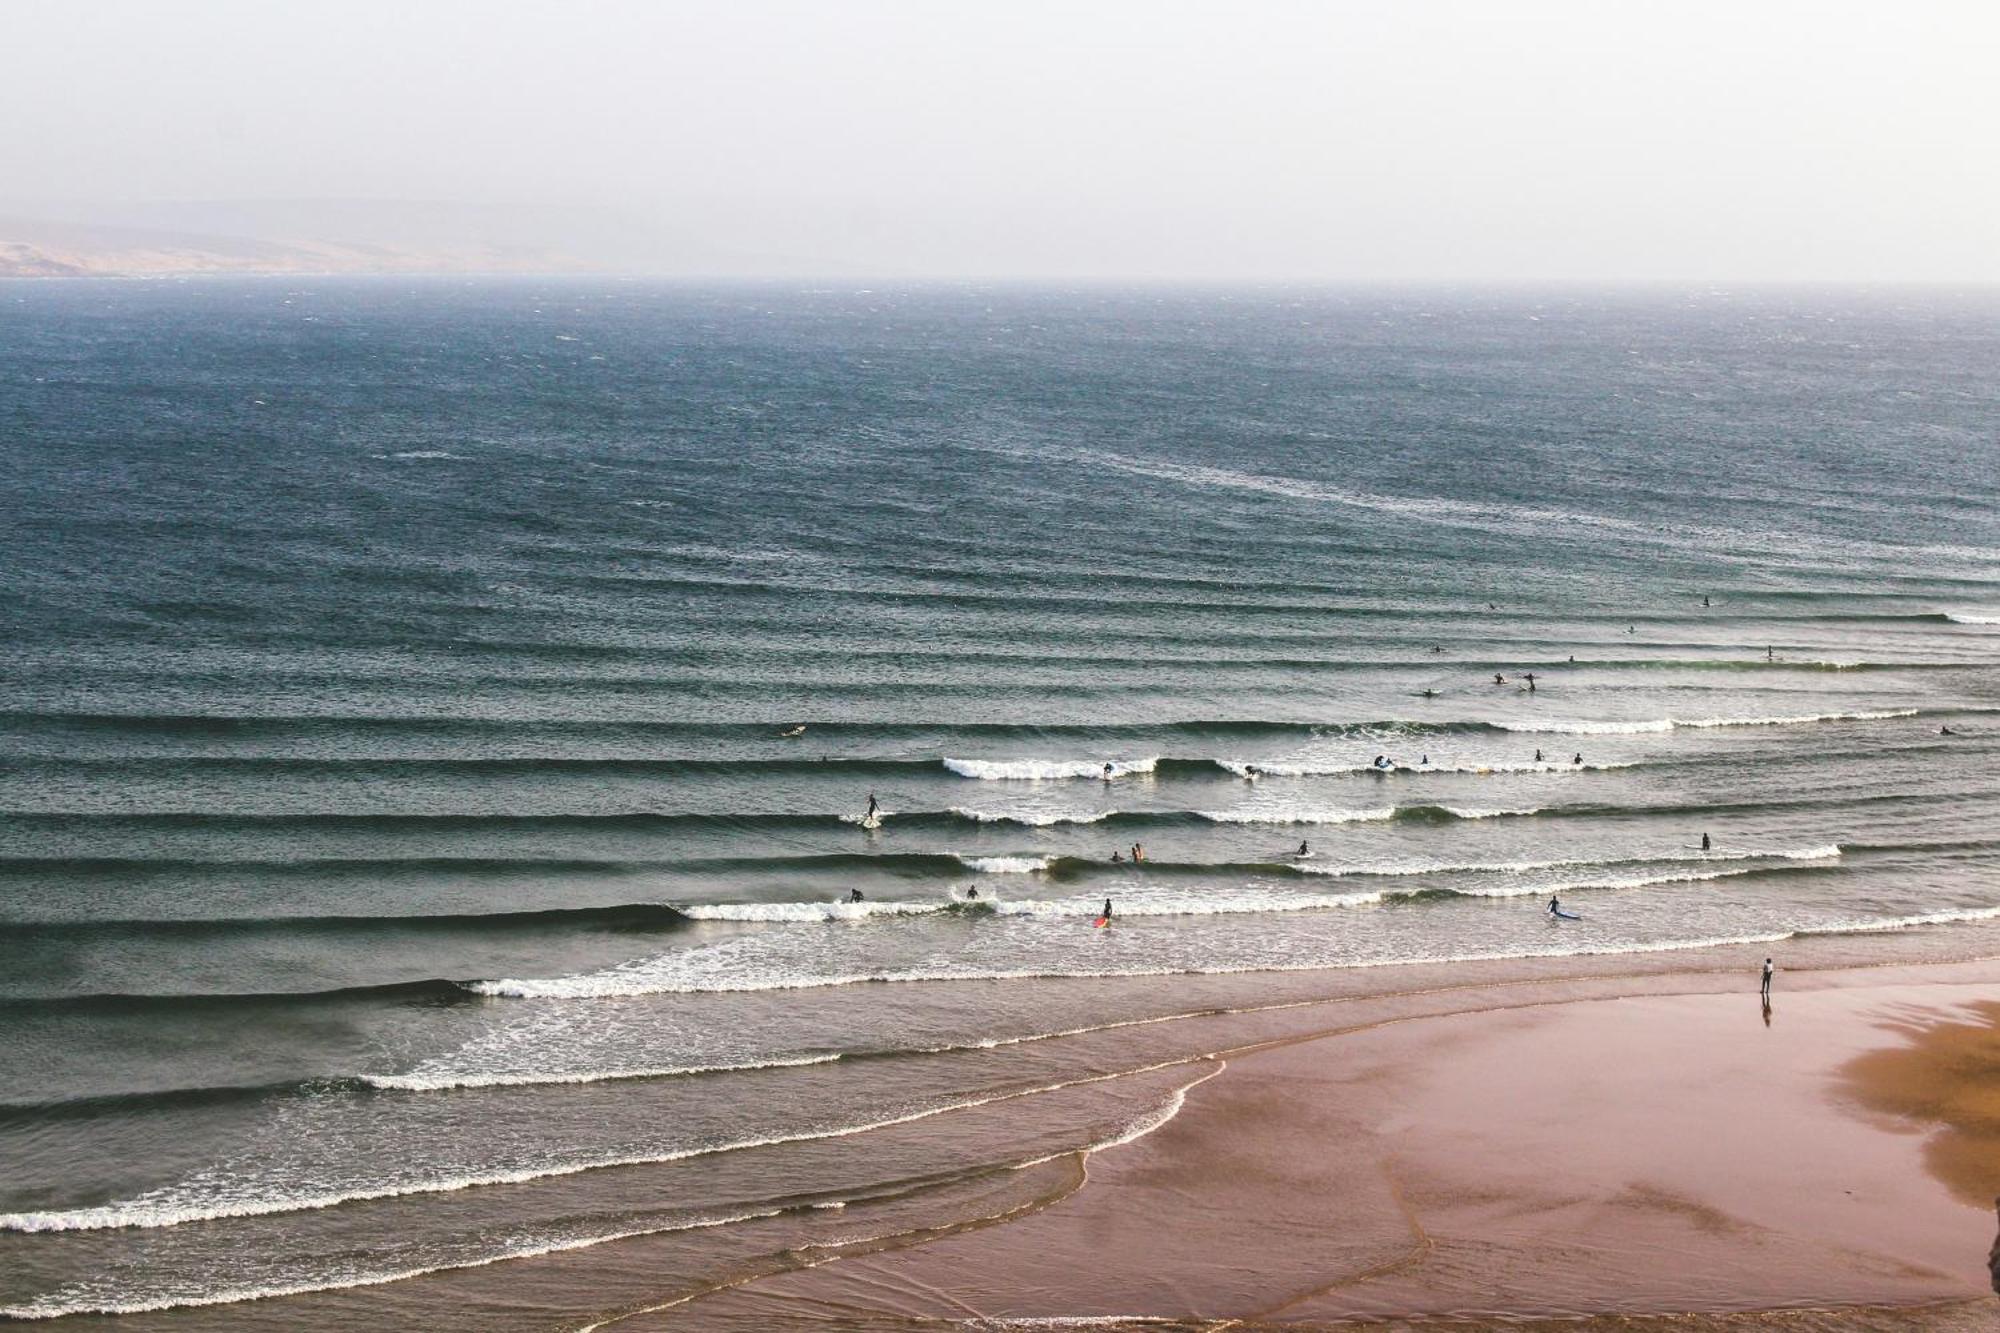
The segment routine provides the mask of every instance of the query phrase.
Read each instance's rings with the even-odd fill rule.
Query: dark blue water
[[[1597,293],[688,289],[617,283],[257,282],[0,285],[0,1059],[0,1304],[21,1315],[201,1304],[217,1322],[289,1308],[214,1304],[250,1293],[376,1288],[391,1277],[860,1196],[906,1177],[956,1189],[1030,1149],[995,1129],[879,1148],[991,1095],[1139,1059],[1156,1016],[1345,984],[1372,966],[1500,959],[1646,959],[1709,944],[1836,939],[1948,952],[2000,912],[2000,301],[1925,293]],[[1144,1081],[1058,1093],[1038,1131],[1064,1143],[1125,1131],[1165,1094]]]

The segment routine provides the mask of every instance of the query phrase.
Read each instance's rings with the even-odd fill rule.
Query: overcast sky
[[[1418,0],[1162,3],[1157,0],[830,0],[826,3],[539,0],[8,0],[0,9],[0,212],[207,223],[231,213],[292,232],[475,227],[619,267],[656,271],[978,276],[1397,279],[1810,279],[2000,281],[2000,5],[1986,0]]]

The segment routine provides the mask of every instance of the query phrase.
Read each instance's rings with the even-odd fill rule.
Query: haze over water
[[[963,1217],[1031,1178],[994,1172],[1151,1124],[1179,1087],[1152,1018],[1325,995],[1402,964],[1579,957],[1637,962],[1707,943],[1869,938],[1948,955],[2000,913],[2000,498],[1994,461],[2000,300],[1913,292],[1503,292],[283,281],[15,286],[0,291],[0,571],[10,651],[0,666],[0,1308],[19,1317],[134,1310],[338,1288],[378,1304],[310,1307],[321,1326],[443,1320],[464,1293],[385,1280],[645,1233],[699,1236],[676,1273],[724,1272],[764,1225],[846,1205]],[[215,1325],[297,1316],[281,1301],[208,1305]],[[472,1326],[548,1327],[550,1312],[516,1307]]]

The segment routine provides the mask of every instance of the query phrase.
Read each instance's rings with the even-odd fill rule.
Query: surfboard
[[[1094,924],[1097,928],[1104,928],[1108,926],[1110,918],[1101,916],[1095,919]]]
[[[863,818],[860,822],[860,827],[867,830],[875,830],[880,828],[882,823],[880,815],[871,815]]]
[[[1565,920],[1582,920],[1581,916],[1562,909],[1554,909],[1549,913],[1553,918]]]

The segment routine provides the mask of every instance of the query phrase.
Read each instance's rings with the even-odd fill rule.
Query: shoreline
[[[1949,1327],[1948,1319],[1997,1320],[1985,1265],[1995,1220],[1924,1169],[1928,1127],[1859,1107],[1838,1082],[1851,1063],[1898,1046],[1879,1029],[1894,1022],[1911,1032],[1964,1016],[2000,979],[2000,961],[1787,973],[1766,1026],[1752,990],[1711,988],[1653,994],[1665,976],[1527,983],[1541,994],[1485,1007],[1385,1014],[1338,1029],[1273,1036],[1211,1057],[1217,1067],[1180,1091],[1180,1110],[1130,1141],[1085,1152],[1077,1190],[1023,1214],[743,1281],[593,1322],[602,1328],[757,1327],[840,1310],[864,1327],[951,1322],[1232,1327],[1426,1323],[1655,1320],[1729,1327],[1767,1317],[1835,1319],[1825,1327]]]

